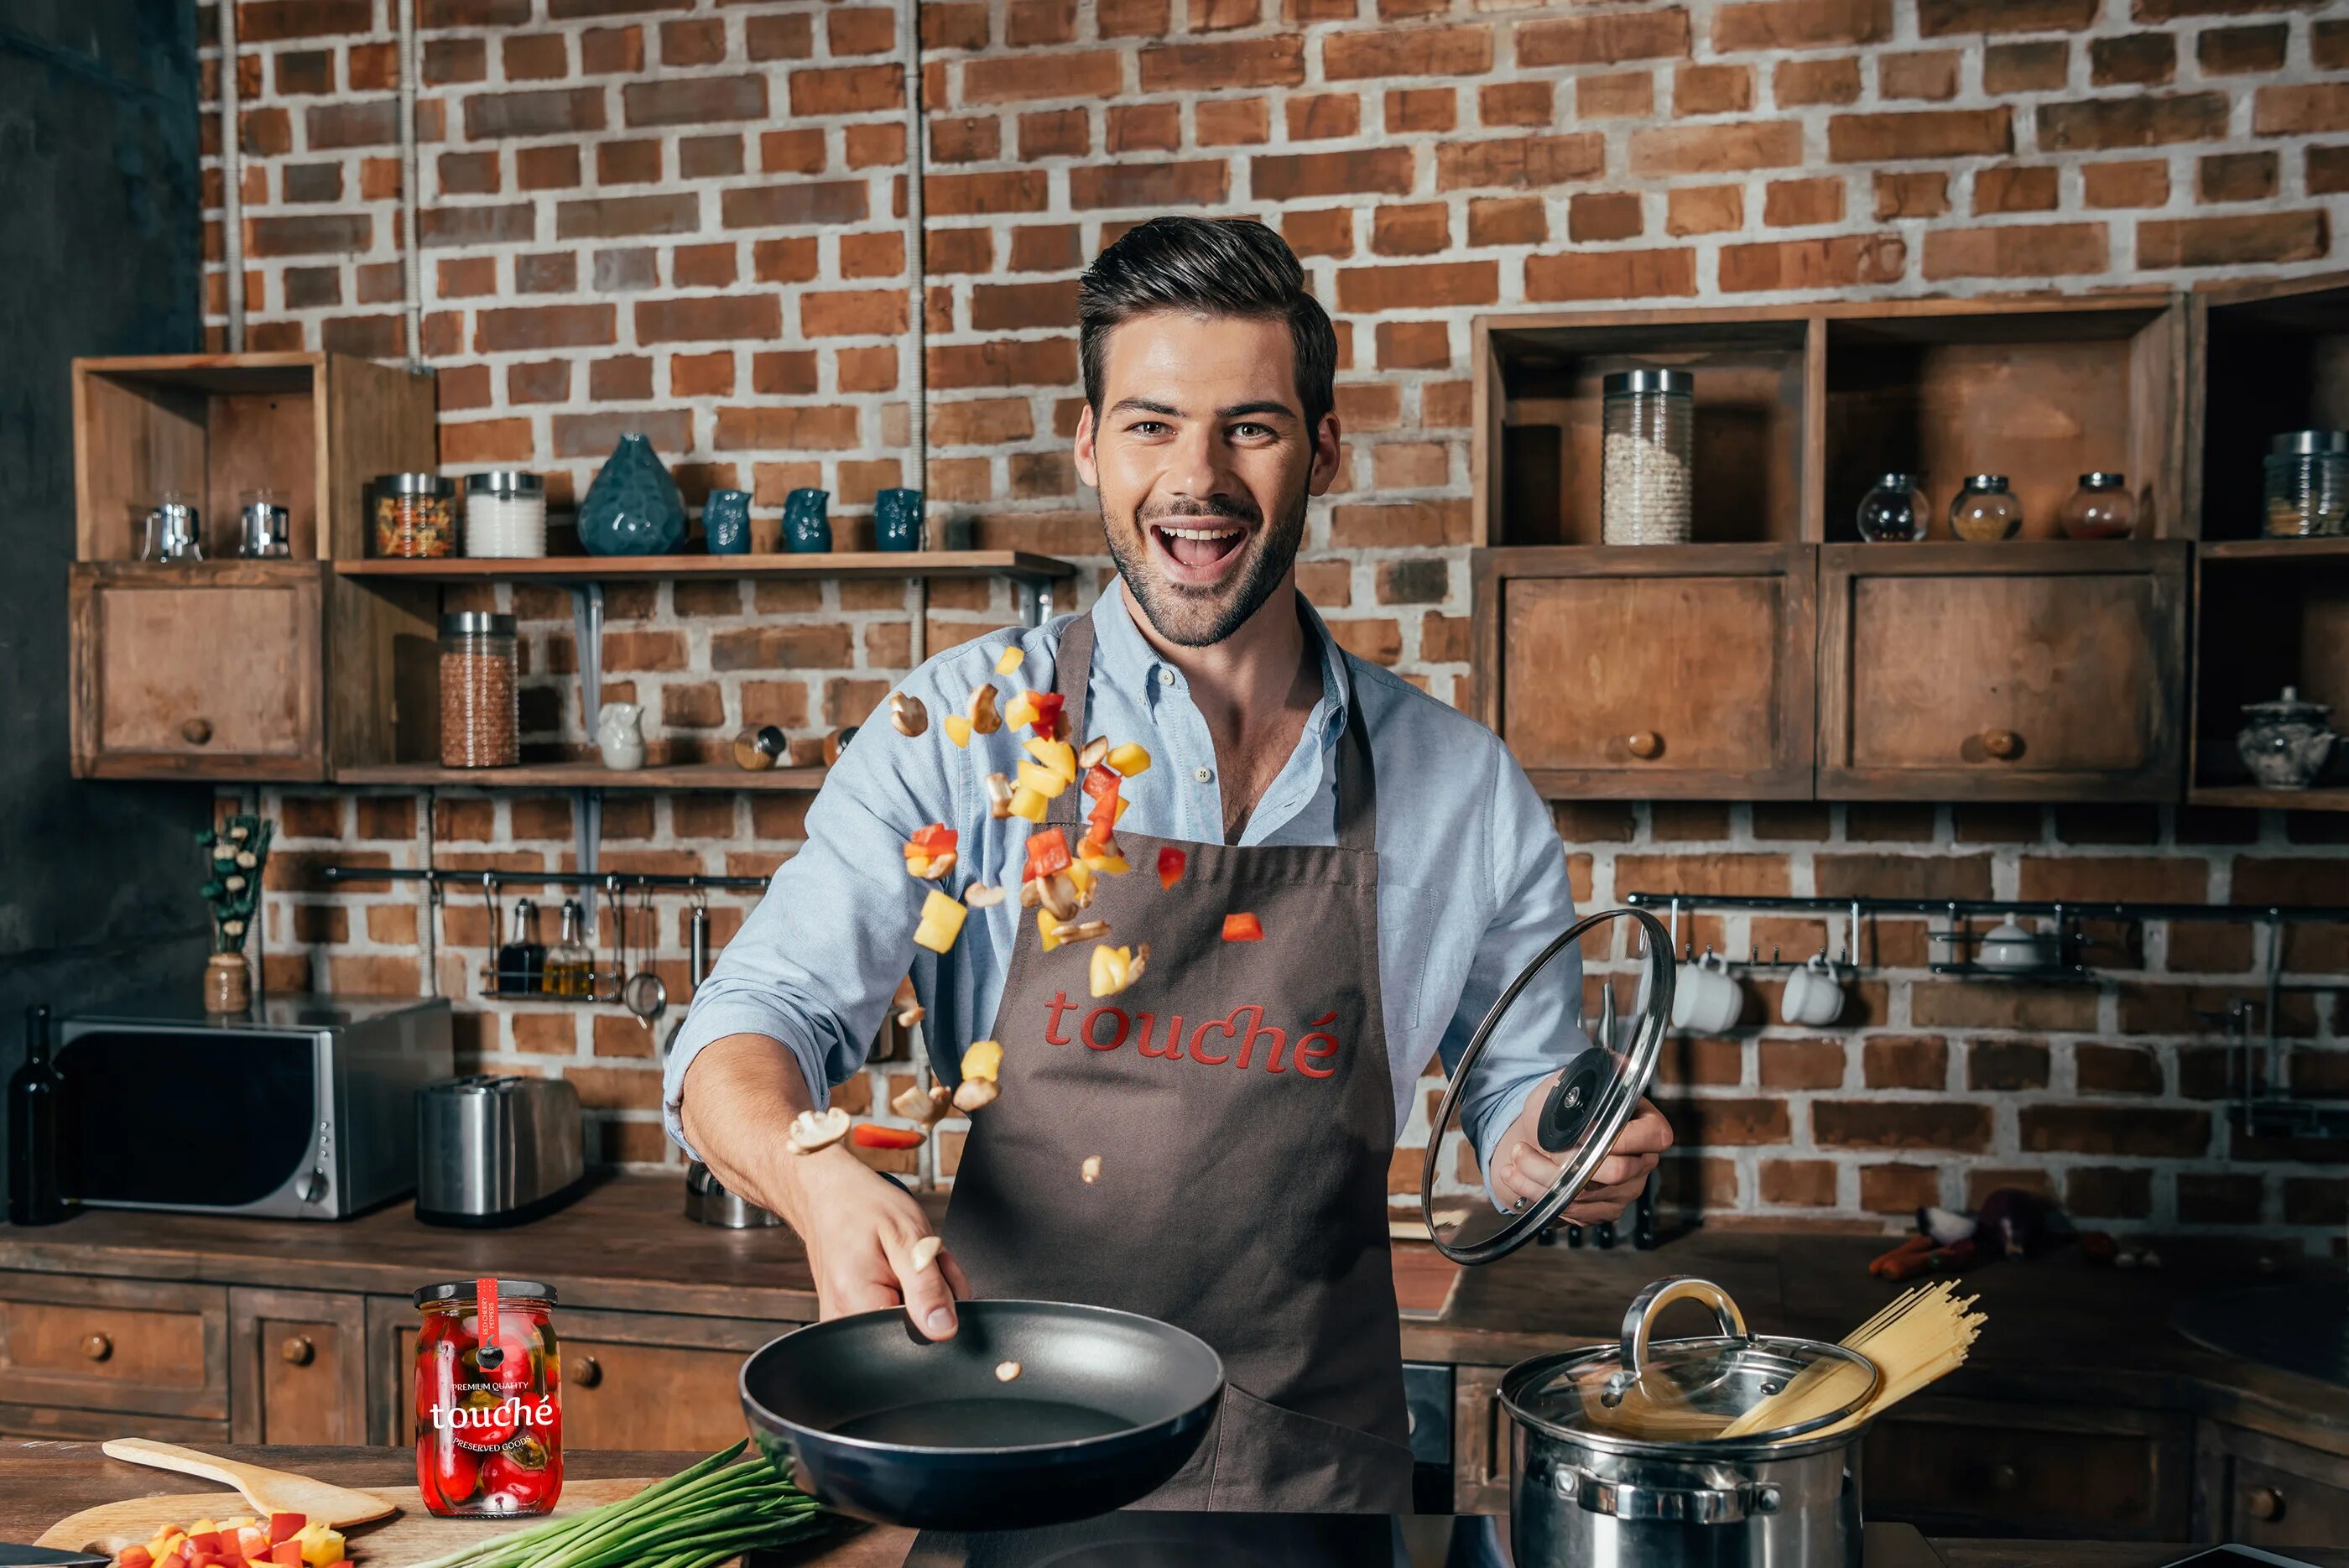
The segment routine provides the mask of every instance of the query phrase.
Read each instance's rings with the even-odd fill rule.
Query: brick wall
[[[1479,0],[976,0],[924,6],[932,523],[1105,564],[1071,465],[1074,272],[1117,225],[1163,207],[1257,213],[1288,235],[1338,317],[1348,466],[1310,524],[1303,581],[1350,646],[1453,701],[1465,696],[1467,319],[1482,308],[2093,287],[2325,268],[2349,203],[2349,16],[2277,0],[1792,0],[1597,5]],[[448,469],[510,462],[547,471],[559,505],[625,428],[647,429],[692,496],[728,482],[754,489],[767,530],[784,490],[821,483],[853,544],[876,488],[899,479],[906,441],[902,107],[888,7],[660,0],[420,0],[423,355],[440,370]],[[2150,932],[2118,988],[2037,995],[1916,979],[1918,937],[1894,929],[1864,1029],[1831,1042],[1760,1035],[1690,1045],[1673,1066],[1696,1156],[1675,1168],[1712,1206],[1814,1215],[1888,1210],[2025,1172],[2085,1212],[2168,1225],[2261,1223],[2332,1236],[2349,1205],[2349,1164],[2231,1159],[2192,989],[2247,979],[2253,958],[2230,932]],[[2318,821],[2261,816],[1661,806],[1571,811],[1560,827],[1593,896],[1716,877],[1889,891],[1949,878],[2003,894],[2256,898],[2277,878],[2338,898],[2343,854]],[[400,351],[393,0],[240,0],[249,345]],[[802,743],[863,713],[906,657],[912,601],[891,585],[666,586],[616,594],[604,661],[613,688],[647,701],[658,742],[695,755],[747,722],[782,722]],[[632,1021],[496,1004],[468,1015],[473,1050],[579,1078],[616,1159],[658,1159],[648,1040]],[[302,892],[292,856],[272,908],[272,978],[408,990],[421,963],[404,896]],[[764,870],[796,839],[799,797],[610,799],[605,863]],[[441,863],[558,863],[571,841],[565,800],[446,794],[438,808]],[[274,795],[295,857],[341,840],[412,864],[427,830],[411,796]],[[525,619],[532,739],[581,740],[564,602],[499,591]],[[929,647],[1013,618],[1001,587],[937,587]],[[445,910],[440,983],[463,995],[482,915]],[[2331,1017],[2308,1012],[2309,1074],[2348,1089]],[[2344,955],[2333,936],[2303,938],[2295,963],[2338,973]],[[681,989],[680,912],[669,903],[661,939]],[[207,305],[218,330],[226,277],[213,266]]]

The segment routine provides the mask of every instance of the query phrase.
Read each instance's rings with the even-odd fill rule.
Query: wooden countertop
[[[100,1503],[195,1490],[189,1479],[106,1459],[95,1444],[0,1440],[0,1541],[30,1542],[60,1518]],[[2177,1543],[1938,1540],[1930,1542],[1932,1556],[1948,1568],[2157,1568],[2195,1550]],[[245,1446],[218,1449],[231,1456],[356,1487],[384,1486],[413,1481],[415,1455],[407,1449],[281,1448]],[[777,1552],[756,1555],[758,1568],[900,1568],[916,1537],[912,1531],[843,1521],[833,1533]],[[616,1451],[566,1451],[566,1474],[585,1478],[673,1474],[699,1455]],[[1884,1554],[1897,1568],[1927,1563],[1914,1551],[1914,1536],[1870,1527],[1869,1568]],[[1406,1531],[1417,1560],[1423,1534],[1436,1542],[1449,1534],[1449,1521],[1441,1515],[1407,1522]],[[2349,1568],[2349,1551],[2296,1549],[2292,1554],[2324,1568]],[[1909,1542],[1909,1551],[1879,1553],[1878,1545]],[[367,1537],[361,1532],[354,1540],[363,1562]]]
[[[809,1322],[817,1309],[802,1249],[786,1229],[727,1232],[684,1220],[680,1179],[629,1176],[604,1182],[564,1211],[523,1228],[479,1231],[421,1226],[404,1202],[341,1224],[93,1210],[52,1228],[0,1230],[0,1268],[404,1295],[426,1282],[492,1272],[555,1282],[564,1306]],[[2220,1418],[2336,1454],[2349,1455],[2349,1390],[2199,1349],[2168,1326],[2175,1305],[2193,1295],[2251,1283],[2339,1276],[2334,1266],[2246,1239],[2165,1241],[2166,1269],[2131,1272],[2087,1267],[2075,1256],[1982,1268],[1967,1277],[1991,1318],[1972,1361],[1935,1392],[1992,1399],[2184,1411]],[[1495,1265],[1465,1272],[1441,1318],[1405,1320],[1402,1347],[1407,1359],[1490,1366],[1615,1337],[1624,1308],[1640,1287],[1662,1274],[1700,1274],[1726,1287],[1758,1330],[1837,1339],[1869,1317],[1894,1292],[1865,1272],[1883,1237],[1736,1228],[1702,1229],[1653,1250],[1531,1247]],[[942,1213],[944,1194],[925,1200]]]

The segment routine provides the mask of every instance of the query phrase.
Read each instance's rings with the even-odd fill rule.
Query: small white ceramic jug
[[[642,704],[626,701],[605,702],[599,712],[595,736],[605,766],[614,771],[634,771],[643,767],[646,758],[646,742],[641,730]]]

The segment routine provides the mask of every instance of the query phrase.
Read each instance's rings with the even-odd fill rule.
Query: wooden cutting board
[[[414,1487],[369,1487],[369,1490],[398,1505],[392,1517],[347,1532],[347,1540],[365,1568],[407,1568],[543,1521],[545,1515],[516,1520],[447,1520],[430,1515]],[[223,1490],[138,1498],[84,1510],[53,1525],[35,1544],[57,1550],[113,1552],[150,1540],[160,1526],[184,1526],[202,1517],[222,1518],[254,1512],[236,1493]],[[566,1480],[554,1517],[567,1517],[633,1495],[657,1478]]]

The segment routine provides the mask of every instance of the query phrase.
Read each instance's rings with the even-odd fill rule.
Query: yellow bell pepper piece
[[[1123,776],[1133,777],[1150,768],[1152,759],[1149,753],[1140,744],[1129,742],[1112,747],[1104,759],[1108,765]]]
[[[950,742],[958,748],[966,748],[972,731],[969,721],[962,714],[949,713],[943,718],[943,726],[946,733]]]
[[[934,888],[928,893],[922,909],[920,920],[914,937],[916,944],[943,955],[953,947],[968,912],[961,903]]]
[[[1023,661],[1023,653],[1019,645],[1016,642],[1007,646],[997,660],[994,667],[996,673],[1005,675],[1011,674],[1019,669]]]
[[[293,1538],[300,1543],[302,1562],[310,1568],[328,1568],[331,1563],[345,1560],[344,1537],[320,1521],[311,1521]]]
[[[1058,933],[1061,923],[1052,916],[1050,910],[1039,907],[1037,913],[1041,949],[1047,954],[1056,950],[1062,943]]]
[[[1020,817],[1037,825],[1041,825],[1045,819],[1049,805],[1047,797],[1023,785],[1014,791],[1009,808],[1011,815]],[[1030,764],[1022,764],[1023,769]]]
[[[1074,783],[1078,772],[1075,751],[1068,742],[1034,737],[1023,742],[1023,749],[1039,763],[1053,772],[1065,783]]]
[[[961,1075],[967,1079],[977,1078],[993,1081],[998,1080],[1003,1052],[1001,1044],[992,1039],[975,1042],[966,1050],[960,1064]]]
[[[1062,874],[1067,876],[1076,890],[1081,901],[1089,898],[1094,885],[1095,877],[1092,869],[1080,861],[1072,860]]]
[[[220,1527],[217,1523],[208,1516],[198,1520],[191,1524],[189,1531],[190,1534],[201,1534],[216,1532]]]
[[[1019,788],[1030,791],[1048,799],[1054,798],[1067,787],[1069,780],[1049,767],[1024,761],[1017,764],[1015,783]]]
[[[1081,841],[1077,865],[1094,872],[1105,875],[1123,875],[1131,869],[1130,865],[1121,855],[1105,850],[1096,853],[1086,851],[1085,846],[1093,841],[1086,839]]]
[[[1112,948],[1102,944],[1095,948],[1091,957],[1090,987],[1092,997],[1100,998],[1114,994],[1125,989],[1132,980],[1131,949],[1127,947]]]
[[[1004,706],[1003,716],[1005,724],[1015,730],[1032,724],[1037,717],[1037,710],[1026,692],[1022,691],[1010,699]]]

